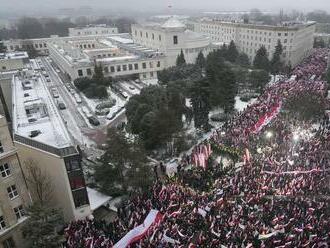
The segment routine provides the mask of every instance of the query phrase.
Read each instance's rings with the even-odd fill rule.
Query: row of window
[[[22,205],[18,205],[20,206],[13,208],[13,210],[17,219],[18,220],[22,218],[26,214],[24,209]],[[6,229],[6,224],[5,220],[3,216],[0,216],[0,231]]]
[[[20,48],[23,49],[28,49],[37,48],[35,49],[41,48],[39,49],[44,48],[48,47],[47,46],[47,44],[45,43],[35,43],[34,45],[32,44],[22,44],[21,47],[18,45],[12,46],[14,45],[7,46],[7,50],[19,50]]]
[[[95,44],[81,44],[79,45],[80,49],[95,48]]]
[[[151,33],[151,39],[154,40],[155,38],[155,34],[153,33]],[[161,41],[162,39],[161,35],[159,33],[158,38],[158,40]],[[148,38],[149,38],[149,36],[148,32],[145,32],[145,37]],[[143,33],[141,30],[139,33],[140,33],[140,37],[143,37]],[[136,29],[134,33],[135,35],[136,36],[138,35],[138,32]]]
[[[111,29],[113,30],[103,30],[100,32],[102,34],[106,34],[115,33],[115,29]],[[91,31],[86,31],[85,30],[84,35],[91,35],[94,33]],[[82,33],[83,32],[78,32],[78,35],[81,35]],[[99,33],[98,31],[95,31],[95,34],[99,34]]]
[[[111,73],[125,71],[139,70],[139,64],[137,63],[133,63],[135,64],[128,64],[113,66],[107,67],[109,66],[105,66],[103,69],[105,73]],[[80,69],[76,72],[78,72],[78,76],[80,77],[84,76],[83,70],[81,69]],[[92,75],[92,70],[89,68],[87,68],[86,71],[87,75]],[[142,62],[142,69],[147,69],[147,64],[146,62]],[[154,66],[153,62],[150,61],[149,64],[149,68],[153,68]],[[161,65],[161,62],[159,61],[157,61],[156,67],[158,67],[158,69]]]

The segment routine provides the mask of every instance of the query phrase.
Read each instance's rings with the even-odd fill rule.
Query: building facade
[[[91,211],[81,164],[81,158],[80,149],[74,145],[69,135],[66,127],[61,117],[51,94],[51,88],[49,88],[40,73],[34,68],[21,72],[14,76],[12,82],[12,91],[13,111],[12,115],[13,139],[16,148],[20,157],[23,171],[26,176],[29,172],[27,167],[31,162],[36,166],[45,174],[50,178],[51,188],[52,192],[50,202],[53,206],[61,210],[66,221],[70,221],[74,219],[81,219],[90,215]],[[35,198],[35,193],[30,186],[32,198]]]
[[[19,161],[17,150],[14,146],[7,124],[5,116],[0,116],[0,248],[4,248],[27,247],[26,243],[23,239],[21,228],[27,219],[25,215],[26,208],[32,203],[28,190],[26,182],[22,172],[20,160]]]
[[[77,36],[96,35],[106,35],[117,34],[118,32],[118,28],[114,27],[107,26],[106,24],[101,24],[99,25],[91,25],[83,27],[81,27],[69,28],[69,36]]]
[[[161,52],[166,56],[165,63],[165,67],[175,66],[177,57],[180,53],[182,49],[184,53],[185,57],[187,63],[195,63],[197,57],[200,51],[207,55],[212,50],[214,49],[209,38],[205,35],[197,33],[187,29],[186,25],[174,18],[170,18],[163,24],[156,23],[136,24],[132,25],[132,33],[133,41],[136,43]]]
[[[204,20],[194,23],[194,31],[206,34],[210,37],[213,42],[217,42],[221,44],[228,44],[233,40],[239,50],[247,54],[252,63],[258,49],[263,46],[267,49],[270,59],[275,50],[278,40],[280,40],[283,46],[283,58],[286,63],[293,66],[297,64],[308,55],[313,47],[313,37],[315,30],[315,22],[299,23],[286,23],[282,25],[276,26],[252,24],[239,23],[235,22],[226,22],[215,20]]]
[[[82,77],[91,77],[94,72],[95,64],[103,66],[104,77],[133,77],[143,79],[153,79],[157,78],[157,72],[164,68],[164,55],[161,53],[148,48],[136,45],[127,35],[117,35],[100,38],[78,39],[73,36],[70,40],[66,39],[59,39],[48,44],[50,56],[53,60],[61,69],[69,75],[72,80]]]

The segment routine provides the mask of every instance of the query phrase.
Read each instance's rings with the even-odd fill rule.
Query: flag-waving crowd
[[[158,210],[161,218],[140,236],[133,237],[135,243],[129,243],[131,247],[281,247],[328,247],[330,240],[330,127],[329,118],[325,116],[316,120],[302,121],[293,116],[287,116],[281,109],[292,95],[301,96],[311,92],[326,103],[327,87],[322,78],[327,66],[328,49],[319,49],[293,70],[291,78],[269,86],[253,105],[248,106],[243,112],[237,114],[220,129],[214,132],[210,139],[195,147],[190,155],[183,156],[176,178],[164,182],[156,181],[148,194],[134,196],[126,206],[118,209],[118,218],[112,223],[90,219],[76,221],[69,224],[65,231],[66,237],[66,247],[103,248],[115,247],[125,235],[143,223],[154,209]],[[218,159],[210,159],[216,156],[211,147],[211,142],[241,149],[245,164],[223,167]],[[182,170],[191,164],[195,165],[192,170]],[[266,139],[264,131],[272,133]]]

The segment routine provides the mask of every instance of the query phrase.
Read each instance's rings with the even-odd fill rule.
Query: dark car
[[[100,124],[100,123],[98,119],[96,117],[92,116],[88,118],[88,119],[90,123],[91,124],[95,126],[101,125]]]

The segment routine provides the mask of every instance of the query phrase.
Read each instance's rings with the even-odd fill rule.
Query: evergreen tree
[[[233,40],[232,40],[229,45],[228,48],[227,52],[226,57],[227,60],[233,63],[236,62],[237,59],[239,55],[239,53],[235,44]]]
[[[256,54],[254,59],[253,64],[255,68],[255,69],[259,69],[267,71],[271,70],[270,69],[270,63],[268,58],[268,54],[266,49],[265,46],[261,46],[258,50]]]
[[[246,67],[250,66],[250,61],[248,55],[244,53],[240,53],[237,58],[236,61],[237,64],[243,67]]]
[[[200,51],[197,58],[196,59],[196,65],[200,68],[204,69],[206,65],[206,61],[203,53],[201,52],[203,51]]]
[[[94,176],[102,191],[113,196],[128,194],[132,192],[146,192],[152,182],[152,177],[150,168],[147,164],[146,154],[143,148],[137,140],[132,140],[126,137],[124,133],[114,128],[108,128],[108,141],[105,153],[101,158],[102,164],[96,167]]]
[[[179,55],[177,56],[176,65],[179,66],[185,65],[186,63],[184,55],[182,48],[181,51]]]
[[[272,74],[276,75],[277,74],[283,70],[283,67],[284,65],[281,59],[281,56],[283,52],[283,48],[280,40],[278,40],[271,62],[270,61],[271,66],[271,70]]]
[[[64,223],[62,216],[58,210],[46,207],[39,204],[35,204],[28,209],[28,215],[29,217],[22,229],[24,237],[26,238],[27,242],[31,248],[56,248],[60,247],[63,241],[65,240],[63,236],[58,233],[63,225]]]
[[[206,71],[208,81],[210,85],[210,101],[212,106],[220,106],[224,108],[226,112],[230,112],[233,108],[233,104],[236,93],[236,83],[235,76],[233,72],[229,66],[225,63],[222,55],[225,49],[221,49],[211,53],[207,56],[207,60]]]
[[[194,124],[196,128],[203,128],[203,129],[208,131],[209,127],[209,112],[211,108],[210,103],[210,87],[208,82],[207,79],[202,79],[202,80],[194,82],[191,89],[191,101],[193,109]]]
[[[249,75],[249,79],[250,83],[257,93],[262,93],[263,90],[265,86],[269,81],[270,80],[270,76],[268,72],[264,70],[252,70]]]
[[[0,39],[0,53],[5,53],[7,49],[6,48],[4,45],[4,44]]]
[[[103,84],[104,78],[103,69],[101,64],[99,65],[98,65],[95,63],[94,69],[93,80],[97,82],[94,83]]]

